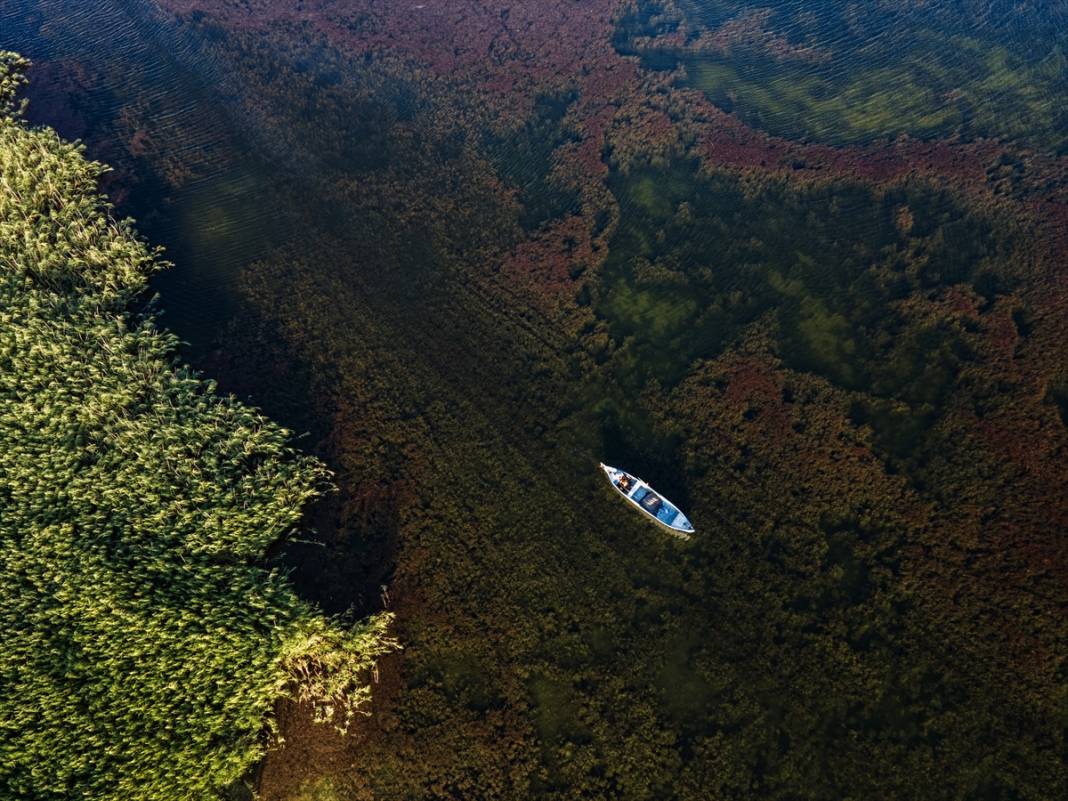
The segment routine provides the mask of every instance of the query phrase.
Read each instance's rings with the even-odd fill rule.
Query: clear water
[[[616,43],[623,51],[641,54],[647,67],[685,70],[678,83],[704,90],[713,102],[757,127],[778,135],[839,143],[858,143],[904,135],[919,137],[996,138],[1061,153],[1068,152],[1068,114],[1062,102],[1068,58],[1068,10],[1063,3],[957,2],[885,4],[875,0],[765,3],[681,0],[675,12],[656,2],[643,2],[624,20]]]

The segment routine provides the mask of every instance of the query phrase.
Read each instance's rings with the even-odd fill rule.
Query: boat
[[[660,526],[685,539],[694,533],[694,528],[686,516],[679,509],[642,480],[622,470],[600,463],[600,467],[605,473],[613,487],[630,503]]]

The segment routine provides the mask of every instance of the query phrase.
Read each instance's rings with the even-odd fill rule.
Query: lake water
[[[1041,294],[1030,290],[1037,232],[1012,193],[1054,191],[1063,174],[1040,172],[1067,152],[1064,3],[878,2],[640,2],[605,30],[606,47],[562,83],[537,71],[568,30],[535,35],[578,7],[487,3],[399,6],[255,3],[252,17],[228,4],[178,2],[182,18],[136,0],[7,0],[0,8],[0,44],[34,60],[28,118],[86,142],[90,155],[115,166],[104,189],[175,265],[155,280],[163,323],[189,343],[184,355],[300,431],[338,472],[341,500],[313,520],[326,542],[296,553],[296,576],[311,596],[339,610],[368,607],[360,560],[381,559],[374,583],[396,577],[406,661],[381,731],[297,772],[356,797],[373,786],[380,797],[487,797],[812,798],[961,791],[954,797],[1031,797],[1025,779],[1054,769],[1040,737],[1056,683],[1017,653],[1004,631],[1035,633],[1030,654],[1058,651],[1039,621],[1047,595],[1018,588],[1048,569],[982,561],[1045,536],[1034,521],[1055,516],[1058,490],[1040,462],[1008,467],[995,422],[1054,441],[1063,434],[1032,386],[1061,387],[1052,372],[1014,383],[995,368],[1009,333],[1026,349]],[[640,475],[684,509],[698,530],[690,547],[669,541],[614,499],[595,468],[599,459]],[[972,771],[996,726],[1021,743],[1009,766]],[[915,139],[945,143],[967,168],[907,164]],[[575,183],[560,175],[594,130],[594,168]],[[884,156],[907,166],[885,180],[857,167]],[[748,126],[744,148],[719,111]],[[369,28],[378,49],[358,50]]]
[[[681,0],[676,13],[655,2],[639,3],[639,11],[625,19],[618,41],[625,50],[640,54],[647,65],[656,69],[686,67],[685,85],[701,89],[719,106],[772,133],[838,143],[857,143],[906,134],[922,137],[998,137],[1064,153],[1068,147],[1066,111],[1055,99],[1063,95],[1068,37],[1064,4],[984,3],[982,12],[963,2],[888,5],[876,2],[784,2],[773,4]]]

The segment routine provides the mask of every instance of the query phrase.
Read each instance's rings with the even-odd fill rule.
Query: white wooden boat
[[[694,532],[694,528],[686,516],[675,506],[642,480],[624,471],[601,463],[600,466],[617,492],[644,514],[662,527],[683,538],[687,538]]]

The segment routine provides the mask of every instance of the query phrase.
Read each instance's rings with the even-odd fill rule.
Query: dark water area
[[[1058,185],[1029,159],[1065,153],[1065,13],[1062,3],[645,2],[607,13],[599,57],[554,83],[520,41],[554,20],[542,7],[525,29],[493,2],[479,25],[434,6],[254,3],[251,15],[229,4],[111,0],[8,0],[0,9],[0,45],[32,59],[29,118],[85,142],[90,155],[115,167],[103,189],[175,266],[153,280],[163,324],[188,343],[183,356],[305,437],[296,441],[335,469],[339,491],[309,513],[304,540],[272,554],[311,599],[333,614],[380,607],[380,584],[392,586],[405,653],[365,739],[341,743],[299,726],[264,768],[264,798],[811,798],[1049,798],[1062,777],[1056,753],[1057,627],[1048,621],[1060,567],[1051,540],[1066,507],[1060,469],[1068,393],[1037,255],[1041,235],[1013,199],[918,163],[880,181],[843,168],[778,170],[765,132],[828,166],[826,149],[861,161],[900,136],[946,144],[995,139],[1003,161],[1038,187]],[[642,476],[690,515],[698,534],[689,545],[672,540],[620,504],[595,468],[599,460]],[[718,163],[699,95],[755,134],[751,163]],[[494,24],[502,27],[478,68],[468,72],[461,57]],[[634,132],[646,111],[663,122]],[[517,62],[521,79],[490,69]]]
[[[147,4],[114,0],[88,3],[7,3],[0,12],[0,47],[17,50],[34,63],[28,95],[28,120],[53,127],[65,138],[83,140],[91,157],[109,164],[115,170],[105,185],[120,214],[135,217],[140,231],[151,243],[165,247],[165,258],[177,266],[155,277],[153,287],[163,295],[163,322],[201,355],[212,346],[233,310],[229,286],[239,269],[288,239],[292,224],[278,195],[300,185],[296,171],[278,163],[247,137],[249,121],[234,114],[217,66],[201,49],[202,42],[164,19]]]
[[[910,451],[907,431],[933,423],[961,365],[970,359],[967,346],[950,328],[926,327],[902,337],[906,322],[894,301],[945,284],[999,285],[1004,292],[1008,281],[983,271],[983,260],[999,248],[1011,248],[1005,233],[997,238],[990,223],[958,206],[949,195],[919,187],[875,194],[857,185],[834,185],[797,196],[773,185],[753,195],[732,178],[698,178],[694,164],[679,163],[665,169],[635,171],[612,182],[623,216],[604,271],[606,287],[598,308],[617,338],[631,343],[610,366],[618,386],[633,396],[651,379],[669,387],[685,377],[696,359],[714,358],[749,325],[773,309],[779,318],[779,351],[790,368],[820,375],[837,386],[869,392],[875,405],[891,400],[912,410],[905,421],[891,424],[877,416],[869,419],[889,451],[901,457]],[[916,271],[907,262],[921,253],[925,266]],[[904,210],[918,222],[902,223]]]

